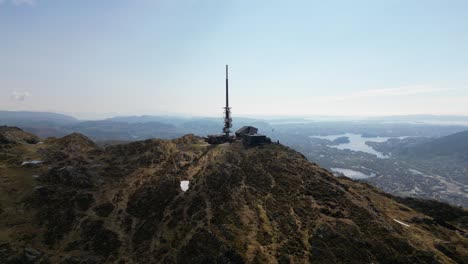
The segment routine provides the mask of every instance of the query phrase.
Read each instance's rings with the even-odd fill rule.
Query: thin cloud
[[[34,5],[36,4],[36,0],[12,0],[15,5]]]
[[[18,101],[24,101],[29,97],[32,95],[28,92],[15,92],[17,91],[13,92],[11,97],[12,97],[13,100]]]
[[[317,100],[338,101],[343,101],[357,99],[374,97],[395,96],[415,95],[422,94],[428,94],[449,91],[452,89],[436,88],[428,86],[420,85],[416,85],[414,86],[405,86],[396,88],[374,89],[359,91],[354,92],[346,95],[334,96],[324,96],[316,98]]]
[[[449,89],[434,88],[432,87],[421,85],[417,85],[415,86],[406,86],[397,88],[381,89],[377,89],[361,91],[353,95],[356,97],[365,97],[386,96],[394,96],[405,95],[424,94],[437,92],[448,91]]]
[[[268,111],[274,115],[318,115],[359,116],[392,115],[417,114],[425,113],[436,114],[466,114],[466,105],[468,105],[468,96],[458,96],[452,91],[459,91],[462,89],[446,88],[439,88],[423,85],[415,85],[402,87],[379,89],[375,89],[352,91],[348,93],[333,95],[321,95],[298,98],[293,97],[285,99],[279,97],[269,101],[260,102],[254,98],[248,98],[242,102],[242,109],[249,109],[248,114],[257,113],[264,113]]]
[[[27,5],[31,6],[36,4],[37,2],[37,0],[0,0],[0,4],[6,3],[10,3],[17,6],[23,5]]]

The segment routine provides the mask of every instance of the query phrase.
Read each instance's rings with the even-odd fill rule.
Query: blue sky
[[[293,1],[203,0],[172,1],[167,0],[0,0],[0,110],[52,111],[71,114],[85,118],[95,118],[114,115],[169,114],[220,116],[222,112],[225,64],[230,64],[231,101],[234,115],[271,116],[355,115],[364,116],[403,114],[468,114],[468,1],[442,0]]]

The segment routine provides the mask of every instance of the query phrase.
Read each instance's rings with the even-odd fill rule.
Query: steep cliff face
[[[434,219],[397,202],[394,198],[367,185],[344,178],[337,178],[291,149],[275,144],[246,149],[240,142],[209,147],[199,138],[189,135],[172,141],[149,140],[100,149],[81,135],[73,135],[69,138],[49,140],[42,144],[23,147],[14,154],[40,158],[44,163],[22,166],[10,160],[0,167],[1,187],[19,190],[0,197],[0,209],[0,260],[7,263],[17,261],[79,263],[332,263],[468,263],[468,240],[464,229],[456,224]],[[188,190],[184,191],[180,188],[181,181],[190,181]]]

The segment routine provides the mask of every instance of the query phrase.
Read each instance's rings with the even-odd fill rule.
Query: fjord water
[[[340,137],[348,137],[350,143],[346,143],[335,145],[329,147],[340,149],[342,150],[347,149],[354,151],[359,151],[375,155],[379,158],[390,158],[382,153],[377,151],[371,147],[366,144],[367,141],[374,142],[384,142],[391,138],[389,137],[364,137],[358,134],[347,133],[339,135],[321,136],[312,136],[313,138],[326,139],[332,141]]]

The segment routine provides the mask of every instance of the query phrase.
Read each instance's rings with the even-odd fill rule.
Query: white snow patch
[[[42,140],[41,142],[37,142],[36,144],[43,144]]]
[[[410,227],[411,226],[403,222],[396,219],[393,219],[394,221],[406,227]]]
[[[189,189],[190,182],[188,181],[181,181],[180,184],[181,190],[185,192]]]
[[[350,178],[355,179],[363,179],[376,176],[375,173],[371,173],[371,175],[368,175],[363,173],[359,171],[349,169],[341,168],[329,168],[334,172],[341,173]]]
[[[412,174],[417,175],[425,175],[423,173],[415,169],[411,169],[411,167],[409,170]]]
[[[44,161],[36,160],[32,160],[30,161],[24,161],[22,162],[21,166],[29,164],[39,164],[43,162]]]

